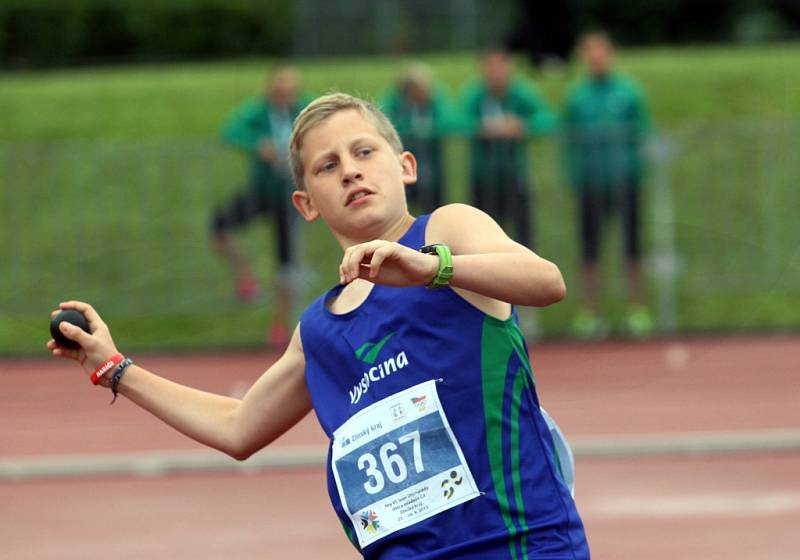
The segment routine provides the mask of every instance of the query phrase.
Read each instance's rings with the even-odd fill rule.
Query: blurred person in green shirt
[[[650,118],[643,93],[636,82],[614,70],[614,44],[604,32],[590,32],[579,40],[579,50],[588,74],[571,85],[563,117],[565,158],[569,181],[577,199],[582,247],[582,277],[583,299],[581,308],[573,323],[574,334],[582,338],[599,338],[608,333],[608,327],[599,315],[600,293],[598,262],[601,234],[607,221],[617,214],[621,223],[626,262],[626,280],[628,295],[628,308],[624,324],[627,333],[636,336],[645,336],[653,330],[653,321],[646,307],[642,276],[640,230],[641,189],[644,170],[643,146],[650,124]]]
[[[450,101],[445,90],[435,84],[432,72],[426,64],[416,63],[407,68],[399,77],[395,87],[384,95],[379,104],[397,130],[401,138],[405,149],[415,154],[417,161],[417,182],[407,190],[407,199],[417,212],[429,213],[444,203],[443,145],[445,136],[453,129],[453,113]]]
[[[512,222],[515,241],[532,248],[534,244],[531,220],[533,193],[529,176],[529,139],[549,133],[554,128],[556,117],[543,96],[531,82],[514,75],[513,63],[508,53],[502,50],[495,49],[485,52],[482,61],[482,77],[467,85],[462,96],[462,108],[465,132],[471,136],[471,186],[474,205],[488,213],[501,223]]]
[[[250,99],[234,111],[223,126],[222,137],[227,144],[243,151],[251,161],[250,177],[244,187],[230,200],[215,210],[212,219],[213,240],[218,251],[232,267],[236,278],[238,298],[247,303],[259,297],[260,286],[249,259],[238,247],[232,235],[232,231],[248,224],[260,217],[271,217],[275,226],[274,238],[276,254],[281,270],[276,276],[276,307],[268,337],[270,343],[277,347],[285,346],[290,338],[289,324],[292,301],[292,292],[288,272],[294,258],[292,253],[291,224],[295,213],[290,210],[290,196],[293,186],[288,161],[288,142],[294,119],[306,104],[299,97],[300,79],[295,69],[286,66],[276,68],[267,82],[262,95]]]

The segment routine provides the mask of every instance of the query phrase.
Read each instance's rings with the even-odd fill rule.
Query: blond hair
[[[291,136],[289,142],[289,154],[291,170],[296,188],[302,190],[306,189],[303,182],[304,168],[301,152],[303,139],[308,132],[336,113],[345,110],[356,110],[373,125],[379,134],[387,141],[394,152],[398,154],[403,153],[403,146],[399,136],[393,125],[380,109],[372,103],[344,93],[332,93],[317,98],[308,105],[295,119]]]

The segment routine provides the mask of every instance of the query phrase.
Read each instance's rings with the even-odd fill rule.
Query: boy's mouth
[[[366,198],[373,194],[371,191],[365,188],[357,188],[350,193],[347,198],[345,206],[350,206],[350,205]]]

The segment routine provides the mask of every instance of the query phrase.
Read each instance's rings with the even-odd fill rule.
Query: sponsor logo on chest
[[[358,403],[373,383],[379,382],[406,367],[409,363],[408,358],[404,350],[384,359],[379,359],[379,354],[384,346],[395,333],[391,332],[379,341],[375,342],[367,342],[355,351],[356,358],[370,367],[364,371],[358,381],[349,392],[351,405]]]

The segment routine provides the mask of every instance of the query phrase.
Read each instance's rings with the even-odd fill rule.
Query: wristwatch
[[[444,244],[431,244],[420,247],[419,251],[426,254],[437,254],[439,258],[439,265],[437,273],[431,281],[426,287],[431,288],[438,288],[447,287],[453,275],[452,255],[449,247]]]

